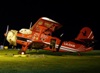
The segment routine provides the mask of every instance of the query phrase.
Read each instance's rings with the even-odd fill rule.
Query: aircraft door
[[[50,49],[55,49],[56,41],[56,39],[51,39],[50,44]]]

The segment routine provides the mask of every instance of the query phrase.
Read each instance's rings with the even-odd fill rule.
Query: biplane
[[[38,19],[36,23],[32,26],[32,22],[30,25],[30,28],[26,29],[27,28],[23,28],[20,30],[19,31],[17,30],[11,29],[13,30],[8,30],[8,29],[7,27],[7,32],[5,33],[6,39],[11,45],[16,46],[18,44],[22,46],[22,47],[19,52],[21,54],[26,54],[26,50],[29,49],[34,49],[39,50],[37,49],[49,50],[55,52],[53,51],[58,52],[77,52],[77,53],[90,51],[93,50],[94,38],[93,31],[88,27],[83,27],[80,31],[76,38],[74,40],[66,41],[68,40],[63,41],[59,38],[55,36],[52,36],[52,33],[61,28],[62,26],[61,24],[47,17],[42,17]],[[62,34],[59,36],[61,37],[64,35]]]

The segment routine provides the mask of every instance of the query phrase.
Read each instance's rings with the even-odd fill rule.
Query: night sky
[[[55,2],[53,1],[46,1],[40,0],[34,1],[36,0],[31,1],[27,0],[29,1],[18,1],[12,0],[14,1],[4,1],[0,2],[0,34],[1,32],[0,39],[0,44],[2,44],[4,40],[4,36],[3,34],[5,33],[7,25],[9,25],[9,29],[14,29],[18,30],[22,28],[29,28],[30,24],[30,22],[33,22],[33,24],[41,17],[48,17],[58,22],[63,25],[62,29],[57,36],[58,36],[63,32],[66,40],[74,39],[77,35],[82,27],[87,26],[91,28],[93,30],[94,34],[96,40],[99,41],[99,34],[100,14],[100,6],[99,2],[89,2],[85,1],[85,2],[76,1],[68,2],[65,0],[56,0]],[[96,49],[99,48],[99,45],[96,45]]]

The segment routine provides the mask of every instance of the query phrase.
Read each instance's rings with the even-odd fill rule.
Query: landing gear
[[[26,54],[26,52],[21,50],[17,53],[22,55]]]
[[[80,52],[78,52],[78,55],[81,56]]]
[[[63,42],[63,41],[62,39],[57,49],[56,50],[58,53],[59,51],[59,50]]]

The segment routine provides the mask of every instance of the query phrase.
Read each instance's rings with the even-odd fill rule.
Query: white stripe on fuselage
[[[60,49],[63,50],[73,52],[78,52],[79,50],[72,48],[64,46],[61,46]],[[51,44],[48,42],[43,42],[46,44]],[[57,49],[59,45],[57,44],[55,46]]]
[[[91,31],[88,37],[89,39],[92,33],[92,31]]]

